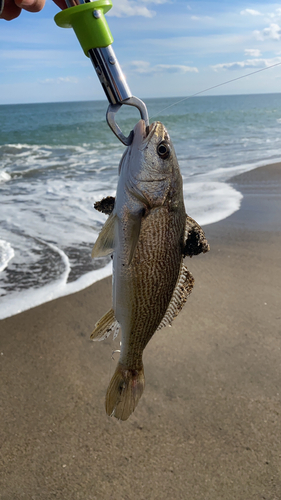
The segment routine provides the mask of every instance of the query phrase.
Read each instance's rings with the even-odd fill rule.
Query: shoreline
[[[252,170],[231,179],[230,183],[241,190],[243,197],[240,209],[225,220],[203,227],[212,250],[207,254],[185,260],[195,279],[195,287],[185,306],[170,328],[165,328],[154,335],[144,352],[146,388],[134,414],[124,423],[106,416],[104,408],[105,393],[118,357],[111,359],[112,351],[118,349],[120,339],[91,342],[89,337],[95,323],[111,306],[111,278],[106,278],[78,292],[55,300],[0,321],[1,405],[0,449],[2,469],[0,475],[2,500],[15,500],[24,496],[38,499],[101,500],[130,500],[133,492],[140,500],[169,498],[184,500],[188,491],[192,500],[255,500],[262,498],[277,500],[281,497],[280,447],[281,431],[280,365],[281,349],[280,327],[281,269],[280,263],[281,223],[278,217],[281,207],[281,163]]]
[[[81,276],[78,280],[70,283],[65,283],[58,281],[58,284],[51,283],[37,289],[36,298],[34,300],[35,289],[31,288],[18,294],[17,311],[15,313],[15,300],[14,296],[11,300],[8,299],[5,309],[9,311],[7,316],[0,311],[0,325],[2,320],[9,318],[33,308],[38,307],[50,301],[56,300],[62,297],[66,297],[74,293],[78,293],[83,290],[90,287],[111,275],[110,264],[104,267]],[[240,193],[241,191],[241,187],[246,181],[246,179],[251,179],[251,173],[263,169],[267,170],[271,168],[271,176],[275,168],[281,165],[281,161],[273,164],[259,166],[245,172],[236,175],[224,182],[233,187]],[[227,220],[242,208],[240,204],[240,208],[225,218],[213,223],[203,225],[202,228],[208,228]],[[94,275],[99,277],[94,282],[90,280],[90,275]],[[255,189],[259,190],[259,186],[255,184]],[[264,181],[264,175],[261,176],[261,181]],[[271,189],[273,189],[273,185],[270,185]],[[32,302],[32,306],[28,305]]]

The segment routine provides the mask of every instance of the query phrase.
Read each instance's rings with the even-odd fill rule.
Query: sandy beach
[[[0,414],[0,500],[52,500],[132,500],[169,499],[180,500],[281,500],[281,290],[281,163],[257,169],[232,179],[231,184],[243,193],[241,209],[227,219],[204,228],[212,250],[208,253],[185,261],[195,279],[195,287],[187,303],[171,328],[166,328],[155,334],[145,351],[144,360],[146,388],[135,412],[125,423],[106,416],[104,405],[105,393],[119,355],[111,352],[119,347],[119,339],[95,343],[88,339],[96,321],[111,307],[111,278],[106,279],[76,294],[58,299],[0,322],[0,365],[1,369]]]

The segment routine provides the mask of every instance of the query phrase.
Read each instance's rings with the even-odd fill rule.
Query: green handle
[[[58,13],[54,18],[57,25],[64,28],[73,28],[85,54],[87,57],[89,49],[106,47],[113,43],[113,38],[104,15],[112,6],[112,0],[98,0],[96,1],[87,3],[68,8]]]

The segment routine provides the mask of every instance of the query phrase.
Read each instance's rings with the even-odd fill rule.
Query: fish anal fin
[[[210,247],[208,243],[203,230],[199,224],[193,219],[187,215],[186,218],[185,233],[184,238],[183,255],[184,257],[188,256],[192,257],[193,255],[197,255],[201,253],[205,253],[209,251]]]
[[[106,412],[109,416],[113,416],[121,420],[127,420],[135,409],[142,395],[145,385],[145,381],[143,367],[137,370],[135,369],[129,369],[121,364],[119,362],[107,390],[105,406],[106,408]]]
[[[169,325],[170,326],[173,320],[179,313],[182,309],[188,298],[193,288],[194,284],[194,279],[191,273],[187,270],[186,266],[182,263],[177,283],[165,315],[162,320],[157,329],[160,330],[161,328]]]
[[[113,338],[114,340],[117,336],[120,328],[120,326],[114,315],[114,313],[113,309],[110,309],[96,324],[94,330],[91,335],[90,338],[95,341],[101,341],[105,339],[112,333],[113,333]]]
[[[100,201],[98,201],[94,203],[94,207],[96,210],[106,214],[106,215],[110,215],[113,211],[115,203],[115,198],[110,196],[104,198]]]
[[[108,218],[100,232],[98,237],[94,245],[92,252],[92,258],[106,256],[113,252],[115,244],[115,228],[116,214],[112,213]]]

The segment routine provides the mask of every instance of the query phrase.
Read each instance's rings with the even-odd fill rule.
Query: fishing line
[[[247,74],[227,81],[213,86],[186,97],[164,108],[156,114],[151,117],[152,119],[156,117],[161,113],[174,106],[185,101],[208,91],[219,87],[230,83],[247,77],[258,73],[266,70],[270,69],[279,65],[281,65],[281,61],[265,68],[263,68]]]

